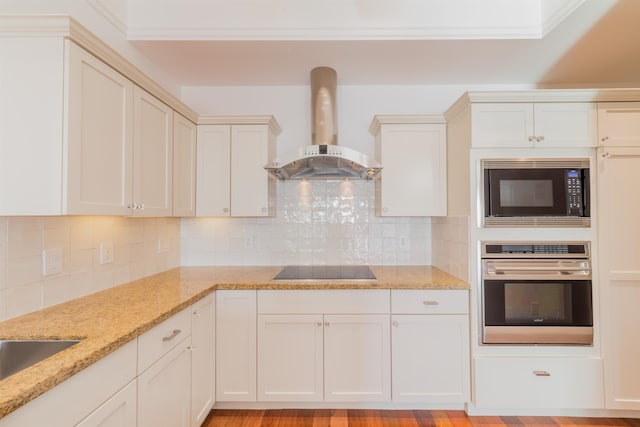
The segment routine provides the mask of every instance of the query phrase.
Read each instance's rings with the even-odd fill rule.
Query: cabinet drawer
[[[190,307],[180,312],[156,326],[152,329],[144,334],[138,337],[138,374],[145,370],[161,357],[173,348],[191,333],[191,322]]]
[[[395,314],[468,314],[469,310],[468,303],[468,291],[464,290],[393,290],[391,293],[391,311]]]
[[[357,290],[347,289],[345,290],[270,290],[258,291],[258,314],[385,314],[390,312],[390,290]]]
[[[475,404],[479,407],[496,408],[604,408],[602,361],[598,358],[475,358]]]

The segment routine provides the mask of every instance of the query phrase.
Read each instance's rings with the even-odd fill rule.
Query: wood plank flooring
[[[464,411],[388,410],[316,410],[312,409],[298,410],[285,409],[281,410],[213,410],[201,427],[473,427],[477,426],[488,427],[521,426],[551,427],[600,426],[640,427],[640,419],[618,418],[543,417],[483,416],[468,417]]]

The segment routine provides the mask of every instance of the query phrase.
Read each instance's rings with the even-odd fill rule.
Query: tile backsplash
[[[463,279],[468,279],[468,218],[380,217],[375,215],[375,184],[363,181],[287,181],[278,183],[277,217],[272,218],[140,218],[85,216],[40,217],[0,217],[0,321],[179,266],[213,265],[369,264],[376,265],[434,265]],[[43,276],[43,254],[52,250],[62,253],[61,272]],[[101,244],[113,244],[113,263],[100,263]]]
[[[179,218],[132,218],[88,216],[64,216],[60,217],[0,217],[0,320],[9,318],[114,286],[178,266],[180,259]],[[61,273],[43,276],[43,252],[61,250]],[[113,244],[113,262],[100,264],[100,244]]]
[[[375,186],[373,182],[361,181],[278,181],[277,217],[273,218],[186,218],[181,221],[181,265],[278,265],[303,264],[342,264],[413,265],[431,264],[431,218],[383,217],[374,216]]]

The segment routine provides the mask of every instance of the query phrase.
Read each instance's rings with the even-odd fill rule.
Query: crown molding
[[[369,128],[369,134],[376,135],[383,124],[445,124],[446,122],[443,115],[435,114],[416,115],[402,114],[396,115],[375,115]]]
[[[199,125],[267,125],[272,133],[276,136],[281,133],[281,129],[275,118],[270,115],[241,115],[243,116],[235,115],[200,115],[196,122]]]
[[[179,99],[172,94],[91,32],[85,27],[68,15],[0,15],[0,37],[60,37],[72,41],[103,61],[137,85],[149,92],[176,111],[193,122],[197,121],[198,115]]]

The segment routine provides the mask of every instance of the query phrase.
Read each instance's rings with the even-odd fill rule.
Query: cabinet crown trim
[[[238,116],[231,115],[200,115],[197,121],[197,125],[268,125],[275,137],[281,133],[281,128],[274,117],[270,115]]]
[[[369,132],[374,135],[378,132],[381,125],[386,124],[444,124],[446,123],[444,115],[438,114],[408,115],[397,114],[399,115],[375,115],[369,128]]]
[[[141,70],[96,36],[80,23],[68,15],[0,15],[0,37],[61,37],[72,41],[151,94],[193,122],[197,120],[197,114],[179,99],[156,82]]]
[[[629,101],[640,101],[640,89],[634,88],[610,88],[608,89],[541,89],[506,91],[482,91],[466,92],[445,111],[444,116],[448,121],[457,115],[472,103],[527,103],[536,102],[540,103],[549,102],[606,102]]]

